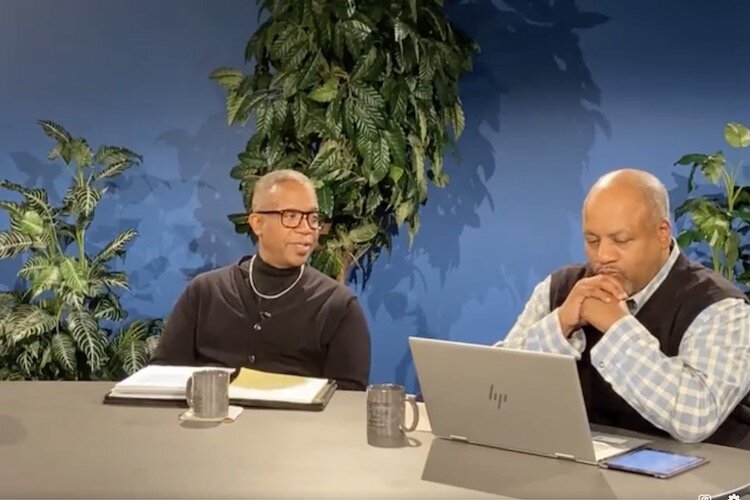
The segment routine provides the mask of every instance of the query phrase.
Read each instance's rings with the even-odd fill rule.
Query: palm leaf
[[[142,161],[142,156],[126,148],[117,146],[110,146],[102,145],[97,151],[94,158],[96,162],[108,166],[114,165],[124,161],[130,162],[132,164]]]
[[[22,233],[33,238],[42,235],[46,229],[46,227],[40,214],[32,210],[26,210],[18,221],[15,228]]]
[[[127,276],[122,272],[108,272],[100,278],[101,282],[110,287],[118,287],[126,289],[129,289],[129,285],[127,280]]]
[[[38,355],[33,349],[25,346],[21,352],[16,359],[16,361],[23,371],[27,377],[32,377],[37,363]]]
[[[159,344],[160,339],[160,335],[152,335],[146,338],[146,349],[150,358],[155,352]]]
[[[114,321],[121,321],[126,315],[121,306],[117,297],[113,294],[108,294],[96,300],[92,309],[95,318],[100,319],[106,319]]]
[[[33,247],[34,241],[31,237],[16,231],[0,231],[0,259],[13,257]]]
[[[105,338],[101,331],[95,318],[87,311],[81,310],[71,312],[68,316],[67,323],[69,331],[79,349],[85,354],[89,366],[94,370],[98,370],[106,360],[105,357]]]
[[[69,335],[65,333],[59,333],[52,336],[51,343],[53,359],[65,369],[68,373],[75,373],[77,370],[76,347],[74,339]]]
[[[131,228],[128,228],[120,233],[111,241],[94,257],[93,261],[94,265],[105,262],[115,256],[122,254],[126,243],[137,236],[137,232]]]
[[[0,319],[6,317],[12,310],[18,302],[18,298],[15,292],[7,291],[0,291]]]
[[[33,280],[34,276],[38,273],[48,268],[52,264],[49,258],[44,255],[33,255],[22,265],[18,272],[18,276],[26,279]]]
[[[145,341],[139,340],[129,340],[129,339],[120,343],[117,350],[116,355],[119,360],[124,371],[129,375],[135,373],[148,363],[150,356]]]
[[[80,138],[76,138],[71,141],[65,146],[62,148],[61,155],[67,162],[69,158],[76,162],[80,167],[87,167],[92,165],[94,156],[92,150],[84,139]]]
[[[0,181],[0,186],[19,193],[23,195],[30,207],[43,214],[50,220],[52,220],[52,211],[49,203],[47,194],[45,190],[40,188],[27,188],[19,184],[6,180]]]
[[[126,331],[119,332],[109,344],[109,349],[110,359],[116,362],[119,367],[129,375],[137,371],[147,363],[149,358],[146,342],[134,335],[130,334]]]
[[[109,165],[95,172],[91,176],[91,182],[104,178],[110,178],[120,174],[129,168],[133,166],[134,163],[130,160],[125,159]]]
[[[113,358],[117,359],[123,369],[127,374],[131,374],[137,371],[148,363],[151,353],[149,346],[146,340],[151,326],[151,321],[145,320],[135,320],[126,327],[120,330],[110,344],[110,352]]]
[[[86,297],[83,293],[71,291],[71,290],[64,289],[62,293],[62,302],[66,305],[73,310],[79,310],[83,309],[84,301]]]
[[[60,282],[61,276],[60,269],[56,262],[43,255],[34,255],[27,260],[18,272],[18,275],[31,281],[32,298],[46,290],[53,287]]]
[[[18,304],[8,316],[6,326],[6,334],[11,340],[11,342],[16,343],[28,338],[40,336],[54,329],[57,324],[57,319],[45,310],[33,304]]]
[[[75,212],[80,213],[87,217],[91,214],[101,197],[102,191],[94,187],[87,183],[81,183],[73,186],[69,189],[63,201],[64,205]]]
[[[70,134],[60,125],[56,123],[49,120],[39,120],[38,122],[41,127],[45,133],[47,135],[56,141],[60,143],[68,143],[72,138]]]
[[[3,200],[0,200],[0,207],[8,213],[10,217],[11,221],[11,227],[18,230],[18,228],[13,224],[16,224],[22,219],[24,210],[24,205],[20,203]]]
[[[65,256],[60,264],[60,270],[64,281],[67,287],[73,292],[82,294],[87,292],[89,288],[85,270],[79,262],[71,257]]]

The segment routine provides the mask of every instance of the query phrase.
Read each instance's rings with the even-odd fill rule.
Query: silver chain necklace
[[[300,271],[298,276],[292,284],[284,290],[276,294],[272,295],[266,295],[259,292],[254,283],[253,276],[253,266],[255,259],[257,255],[253,255],[250,260],[249,267],[249,279],[251,287],[254,293],[258,296],[263,299],[271,300],[279,298],[289,292],[300,280],[304,271],[305,266],[304,264],[300,267]]]

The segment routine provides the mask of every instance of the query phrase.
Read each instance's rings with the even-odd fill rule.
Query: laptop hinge
[[[575,461],[575,457],[573,455],[556,452],[554,454],[555,458],[559,458],[569,460]]]
[[[468,439],[466,437],[453,435],[449,435],[449,439],[451,440],[464,442],[468,443]]]

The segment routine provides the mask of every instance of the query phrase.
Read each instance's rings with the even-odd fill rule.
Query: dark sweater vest
[[[747,300],[738,289],[720,275],[699,264],[690,261],[681,253],[665,279],[634,317],[659,341],[661,351],[668,357],[677,357],[680,343],[687,329],[696,317],[707,307],[725,298],[737,298]],[[586,339],[586,347],[578,364],[578,369],[584,398],[590,422],[659,435],[666,434],[645,419],[612,389],[610,385],[591,364],[590,355],[591,348],[600,340],[603,333],[587,325],[583,329]],[[744,399],[712,435],[704,441],[750,450],[750,395],[746,395]],[[561,268],[551,275],[550,310],[554,310],[562,304],[578,280],[592,275],[589,266],[575,265]]]

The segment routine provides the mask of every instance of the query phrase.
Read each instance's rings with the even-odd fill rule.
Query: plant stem
[[[76,242],[80,264],[84,264],[83,263],[85,259],[84,244],[85,230],[81,228],[76,228]]]
[[[724,274],[721,269],[721,263],[719,258],[718,249],[713,246],[711,246],[711,253],[714,271],[718,272],[719,273]]]

